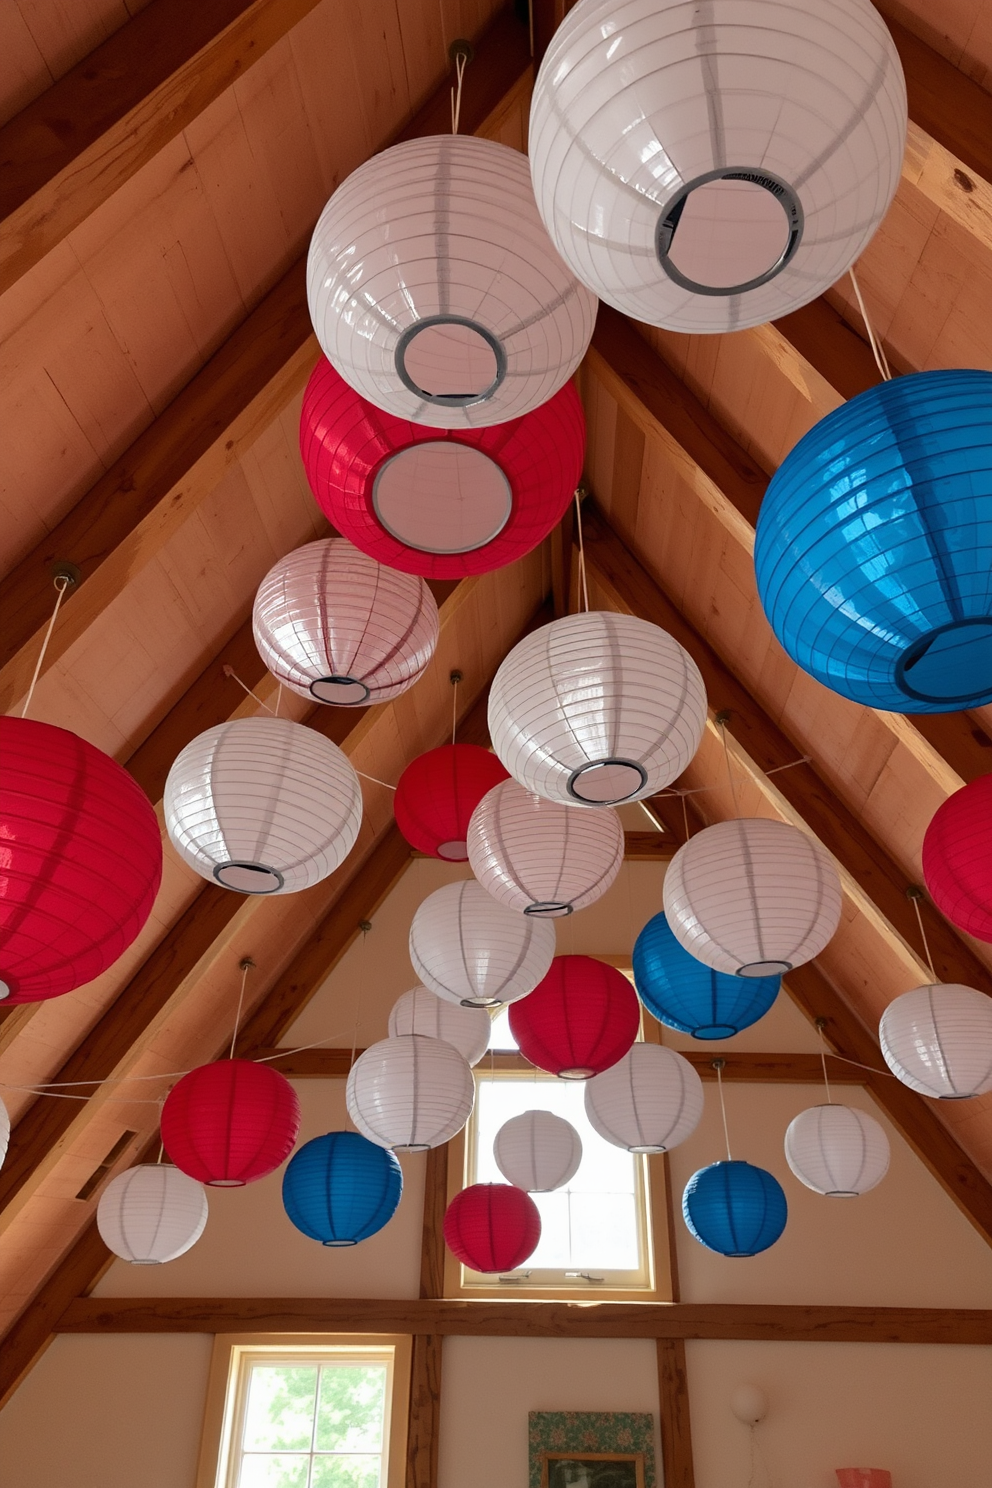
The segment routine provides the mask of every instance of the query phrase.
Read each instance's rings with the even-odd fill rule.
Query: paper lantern
[[[288,554],[270,570],[257,591],[253,612],[254,637],[261,657],[276,680],[299,695],[342,706],[361,706],[387,701],[402,694],[420,678],[432,658],[440,631],[436,600],[422,579],[386,568],[342,538],[330,538],[306,545]]]
[[[372,1045],[357,1059],[347,1079],[346,1100],[349,1113],[359,1131],[376,1145],[408,1151],[423,1151],[443,1144],[463,1128],[473,1109],[476,1089],[471,1069],[464,1057],[448,1042],[421,1035],[405,1035],[387,1038]]]
[[[2,1166],[9,1144],[11,1125],[8,1111],[3,1101],[0,1099],[0,1166]]]
[[[522,916],[498,903],[472,879],[444,886],[426,898],[413,916],[408,951],[418,978],[441,998],[467,1006],[490,1007],[513,1002],[528,995],[548,971],[555,953],[555,927],[536,918]]]
[[[927,829],[922,846],[922,862],[926,886],[935,904],[950,921],[970,935],[987,942],[992,941],[992,774],[972,781],[954,793],[938,808]]]
[[[184,861],[204,878],[245,894],[295,893],[324,879],[347,857],[357,837],[362,817],[362,797],[356,773],[342,750],[314,730],[285,719],[260,716],[231,721],[204,731],[181,752],[169,772],[164,793],[164,816],[170,839]]]
[[[505,423],[545,403],[573,374],[587,348],[595,320],[596,300],[569,272],[553,248],[537,211],[525,155],[493,141],[448,134],[406,141],[371,157],[333,193],[318,221],[309,250],[307,274],[309,308],[319,344],[329,360],[358,393],[394,416],[447,429]]]
[[[691,954],[718,971],[747,978],[765,978],[781,975],[815,957],[830,940],[840,920],[841,885],[833,860],[821,844],[797,828],[779,821],[760,818],[725,821],[704,829],[682,846],[672,859],[664,879],[663,900],[668,923],[679,942]]]
[[[974,989],[958,984],[929,984],[902,994],[886,1007],[880,1022],[880,1045],[885,1061],[900,1081],[921,1094],[936,1099],[966,1099],[992,1091],[992,999]]]
[[[790,1123],[785,1136],[785,1154],[791,1170],[805,1186],[822,1195],[836,1197],[854,1197],[874,1189],[888,1172],[890,1153],[888,1139],[881,1125],[868,1114],[856,1108],[837,1104],[825,1104],[805,1110]]]
[[[522,1265],[536,1250],[541,1234],[540,1214],[532,1198],[518,1187],[500,1184],[476,1184],[463,1190],[452,1199],[444,1216],[443,1229],[445,1243],[460,1262],[471,1270],[483,1273],[506,1273]]]
[[[747,978],[716,971],[683,949],[662,911],[650,919],[638,936],[633,949],[633,972],[635,987],[642,1003],[653,1016],[666,1025],[701,1040],[729,1038],[758,1021],[772,1007],[780,987],[780,976]]]
[[[659,791],[682,772],[698,749],[706,719],[706,694],[698,668],[682,646],[659,627],[635,617],[611,612],[588,612],[563,617],[529,634],[513,648],[496,672],[489,698],[489,729],[494,749],[512,776],[528,791],[568,804],[605,805],[636,800]]]
[[[392,1152],[355,1132],[335,1131],[310,1140],[295,1153],[283,1174],[282,1195],[287,1216],[300,1232],[330,1248],[351,1247],[381,1230],[396,1212],[402,1194],[403,1180],[400,1164]]]
[[[297,1139],[301,1116],[299,1102],[290,1081],[268,1065],[240,1059],[226,1059],[196,1068],[182,1077],[169,1093],[162,1110],[161,1133],[166,1152],[180,1170],[201,1182],[214,1187],[239,1187],[262,1178],[280,1166],[290,1154]]]
[[[334,528],[364,552],[395,569],[438,579],[460,578],[499,569],[531,552],[561,521],[581,476],[585,447],[585,423],[580,399],[572,383],[566,383],[545,404],[520,417],[491,427],[443,429],[391,416],[359,396],[323,358],[311,376],[303,400],[299,441],[304,465],[315,498]]]
[[[582,955],[556,956],[548,973],[527,998],[510,1006],[509,1026],[523,1056],[537,1067],[564,1079],[586,1079],[616,1064],[630,1049],[639,1031],[640,1011],[637,999],[627,979],[619,971],[601,961]]]
[[[455,744],[438,747],[414,759],[400,776],[394,798],[395,818],[402,834],[415,849],[446,861],[466,861],[468,825],[473,811],[486,792],[507,778],[507,772],[494,754],[476,745]]]
[[[137,1165],[118,1175],[105,1188],[99,1200],[96,1217],[99,1234],[109,1249],[119,1258],[137,1265],[165,1264],[188,1252],[201,1236],[208,1218],[208,1201],[203,1185],[175,1167],[164,1163]]]
[[[625,845],[623,826],[613,810],[586,811],[532,794],[512,779],[494,787],[482,800],[472,816],[467,841],[469,863],[478,882],[498,902],[527,915],[550,918],[566,916],[597,901],[615,881],[623,862]]]
[[[485,1008],[458,1005],[441,998],[425,987],[416,987],[402,995],[394,1005],[388,1019],[388,1033],[391,1038],[406,1035],[424,1035],[451,1044],[471,1066],[476,1065],[488,1048],[492,1027],[490,1016]]]
[[[836,1472],[839,1488],[892,1488],[892,1479],[890,1471],[874,1468],[837,1468]]]
[[[134,941],[148,919],[162,876],[161,832],[151,803],[130,775],[114,760],[72,732],[31,720],[0,716],[0,838],[3,852],[0,879],[0,998],[9,1004],[33,1002],[59,996],[93,980],[112,965]]]
[[[538,207],[564,261],[604,301],[640,321],[681,332],[725,332],[770,321],[806,304],[834,284],[859,257],[884,215],[900,180],[907,124],[905,84],[896,48],[880,16],[866,0],[832,0],[813,6],[798,0],[713,0],[702,9],[688,0],[585,0],[567,15],[546,50],[533,93],[528,147]]]
[[[616,1064],[589,1081],[585,1088],[585,1112],[592,1126],[608,1143],[634,1153],[663,1153],[690,1137],[701,1119],[704,1101],[702,1083],[693,1066],[675,1051],[657,1044],[636,1043]]]
[[[767,1249],[779,1239],[785,1228],[788,1214],[786,1198],[781,1186],[771,1173],[741,1160],[716,1162],[698,1171],[690,1179],[683,1194],[683,1215],[689,1232],[708,1249],[729,1257],[749,1257]]]
[[[497,1167],[508,1183],[526,1192],[547,1192],[563,1187],[576,1174],[582,1159],[582,1145],[580,1135],[568,1121],[546,1110],[531,1110],[509,1119],[500,1128],[494,1141],[493,1151]]]
[[[978,370],[944,370],[898,377],[862,393],[822,419],[791,451],[769,484],[757,523],[755,563],[759,597],[777,637],[794,662],[836,693],[871,707],[902,713],[929,713],[974,708],[992,699],[992,373]]]

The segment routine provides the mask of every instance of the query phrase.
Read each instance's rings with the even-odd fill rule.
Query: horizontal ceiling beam
[[[992,95],[906,27],[898,17],[890,0],[882,0],[878,6],[893,36],[905,72],[909,117],[935,141],[986,182],[992,182]],[[967,184],[960,187],[967,195]]]

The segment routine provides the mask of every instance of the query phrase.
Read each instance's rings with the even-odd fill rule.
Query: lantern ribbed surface
[[[550,1192],[567,1184],[577,1171],[582,1159],[582,1145],[580,1135],[568,1121],[546,1110],[530,1110],[506,1121],[497,1133],[493,1146],[496,1165],[508,1183],[527,1192]]]
[[[550,968],[555,950],[555,926],[536,917],[523,916],[495,901],[474,879],[444,886],[425,898],[413,917],[408,948],[416,975],[431,991],[450,1001],[480,1008],[513,1002],[530,994]]]
[[[300,1232],[330,1248],[351,1247],[380,1231],[394,1215],[402,1196],[403,1180],[400,1164],[392,1152],[355,1132],[335,1131],[310,1140],[295,1153],[283,1174],[282,1195],[287,1216]]]
[[[602,961],[583,955],[556,956],[547,975],[527,998],[510,1006],[509,1026],[523,1056],[539,1068],[565,1079],[586,1079],[615,1065],[631,1048],[639,1030],[640,1008],[634,991],[622,973]]]
[[[657,1044],[637,1043],[614,1066],[587,1082],[584,1094],[586,1115],[596,1132],[612,1145],[637,1153],[662,1153],[690,1137],[701,1119],[704,1101],[702,1083],[694,1067],[677,1052]]]
[[[728,1038],[757,1022],[773,1005],[780,987],[780,977],[747,978],[716,971],[682,948],[663,911],[647,922],[635,941],[632,960],[635,987],[643,1005],[659,1022],[701,1040]]]
[[[671,930],[684,948],[713,969],[746,978],[763,978],[780,975],[816,956],[830,940],[840,920],[841,884],[831,857],[819,842],[790,824],[763,818],[728,820],[703,829],[678,850],[667,869],[663,890],[664,910]]]
[[[459,1261],[472,1270],[483,1273],[509,1272],[522,1265],[536,1250],[541,1234],[540,1214],[532,1198],[520,1188],[503,1184],[477,1184],[464,1189],[452,1199],[443,1218],[444,1242]]]
[[[826,1104],[805,1110],[790,1123],[785,1136],[785,1153],[790,1169],[805,1186],[822,1195],[836,1197],[853,1197],[869,1191],[880,1183],[888,1171],[890,1155],[889,1141],[881,1125],[871,1116],[857,1108],[836,1104]]]
[[[683,1194],[683,1216],[690,1233],[707,1248],[728,1257],[749,1257],[766,1250],[779,1239],[786,1226],[788,1214],[786,1197],[781,1186],[771,1173],[741,1160],[716,1162],[698,1171],[690,1179]]]
[[[793,448],[772,479],[761,506],[755,540],[755,564],[759,597],[777,637],[794,662],[834,692],[871,707],[902,713],[933,713],[974,707],[992,700],[992,373],[978,370],[941,370],[898,377],[862,393],[825,417]]]
[[[2,1166],[8,1148],[11,1128],[9,1113],[3,1101],[0,1099],[0,1166]]]
[[[217,1187],[239,1187],[267,1176],[287,1159],[297,1139],[301,1117],[299,1102],[291,1083],[270,1066],[240,1059],[227,1059],[196,1068],[182,1077],[169,1093],[162,1110],[161,1133],[166,1152],[177,1168],[200,1182]]]
[[[303,400],[299,438],[303,462],[314,497],[335,529],[367,554],[397,570],[439,579],[459,578],[496,570],[531,552],[562,519],[581,476],[585,447],[585,420],[575,385],[568,381],[543,405],[507,422],[480,428],[440,429],[392,416],[360,397],[323,358],[311,376]]]
[[[474,1106],[475,1086],[471,1069],[464,1057],[448,1042],[422,1035],[395,1036],[375,1043],[358,1058],[347,1079],[346,1096],[348,1112],[360,1133],[379,1146],[419,1152],[444,1144],[465,1126]]]
[[[190,1249],[201,1236],[208,1218],[207,1195],[202,1185],[173,1166],[164,1163],[134,1166],[111,1180],[100,1196],[96,1217],[99,1234],[111,1251],[121,1259],[137,1265],[163,1264],[176,1259]]]
[[[415,987],[402,995],[394,1005],[388,1018],[388,1033],[391,1038],[404,1035],[424,1035],[451,1044],[471,1066],[477,1064],[488,1047],[492,1026],[489,1014],[485,1008],[462,1006],[440,997],[425,987]]]
[[[467,842],[469,861],[476,879],[492,897],[509,908],[535,917],[554,918],[568,915],[597,901],[615,880],[624,860],[624,833],[618,814],[608,808],[590,811],[548,800],[529,792],[512,779],[495,787],[482,800],[471,818]]]
[[[0,840],[3,846],[0,879],[0,999],[8,1004],[34,1002],[61,995],[93,980],[117,961],[146,925],[162,875],[161,832],[151,803],[130,775],[114,760],[72,732],[31,720],[0,716]]]
[[[992,1000],[977,990],[958,984],[928,984],[900,995],[885,1009],[880,1022],[880,1046],[887,1064],[900,1081],[922,1095],[937,1099],[965,1099],[992,1091]]]
[[[490,691],[488,718],[493,747],[510,773],[527,791],[567,804],[604,805],[639,799],[663,789],[683,771],[697,750],[706,721],[706,695],[699,669],[682,646],[658,626],[630,615],[595,611],[563,617],[529,634],[513,648],[498,669]]]
[[[378,153],[353,172],[333,194],[319,218],[309,249],[307,276],[309,309],[319,344],[332,364],[358,393],[394,416],[443,428],[476,427],[503,423],[543,404],[572,376],[588,345],[595,320],[596,298],[573,277],[554,249],[537,210],[525,155],[493,141],[455,134],[409,140]]]
[[[927,889],[935,904],[952,923],[972,936],[992,943],[992,778],[991,774],[972,781],[954,793],[938,808],[925,833],[922,849],[922,865]]]
[[[331,705],[360,706],[387,701],[402,694],[420,678],[432,658],[440,631],[437,604],[423,579],[386,568],[342,538],[329,538],[300,547],[280,560],[268,573],[257,591],[253,612],[253,632],[260,655],[274,677],[293,692]]]
[[[540,66],[532,101],[528,148],[538,205],[555,244],[572,271],[608,304],[642,322],[682,332],[724,332],[769,321],[806,304],[834,284],[861,254],[891,202],[900,178],[907,124],[906,87],[894,43],[877,11],[865,0],[823,0],[815,6],[791,0],[722,0],[579,0],[558,28]]]
[[[439,747],[415,758],[401,774],[394,797],[394,811],[397,825],[405,838],[415,849],[446,861],[466,861],[468,827],[473,812],[486,793],[507,778],[507,772],[495,755],[477,745],[453,744]]]
[[[204,731],[180,753],[168,775],[164,795],[164,816],[170,839],[184,861],[203,877],[245,894],[294,893],[326,878],[348,855],[357,837],[362,817],[362,798],[357,776],[343,750],[314,730],[285,719],[254,717],[229,722]]]

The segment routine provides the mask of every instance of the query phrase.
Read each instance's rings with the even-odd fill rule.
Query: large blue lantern
[[[758,520],[754,558],[760,599],[777,637],[796,664],[834,691],[861,704],[901,713],[938,713],[992,702],[992,373],[976,370],[944,370],[901,376],[859,395],[820,421],[794,448],[771,480]]]
[[[773,1005],[780,986],[781,977],[746,978],[714,971],[685,950],[672,931],[662,911],[649,920],[638,936],[633,949],[633,970],[635,986],[642,1003],[661,1023],[701,1040],[728,1038],[758,1021]]]
[[[779,1239],[785,1228],[788,1214],[786,1197],[780,1184],[768,1171],[739,1160],[727,1160],[714,1163],[696,1172],[689,1181],[683,1194],[683,1215],[689,1232],[707,1248],[728,1257],[749,1257],[766,1250]]]
[[[403,1189],[402,1171],[395,1154],[352,1131],[337,1131],[313,1139],[298,1150],[289,1163],[283,1177],[283,1202],[288,1217],[301,1232],[329,1247],[349,1247],[380,1231],[396,1211]]]

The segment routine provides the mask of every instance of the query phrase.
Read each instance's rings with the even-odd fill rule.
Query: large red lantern
[[[923,870],[927,888],[934,902],[953,924],[980,940],[992,942],[992,774],[970,782],[949,797],[936,811],[925,834],[922,852]]]
[[[162,1111],[161,1136],[168,1156],[183,1172],[205,1184],[217,1187],[238,1187],[265,1177],[287,1159],[297,1139],[301,1115],[298,1099],[290,1081],[267,1065],[230,1058],[197,1068],[183,1076],[168,1095]]]
[[[31,720],[3,716],[0,720],[0,996],[8,1003],[27,1003],[59,996],[93,980],[111,966],[132,943],[148,919],[160,882],[162,870],[161,830],[150,802],[135,781],[113,759],[72,732]]]
[[[535,1252],[541,1236],[541,1218],[534,1200],[520,1188],[505,1184],[479,1183],[464,1189],[451,1200],[444,1217],[443,1232],[445,1242],[457,1259],[472,1270],[484,1273],[509,1272],[523,1264]]]
[[[490,789],[510,777],[495,754],[476,745],[454,744],[436,748],[416,758],[401,774],[394,797],[395,819],[404,837],[417,850],[447,861],[467,861],[466,841],[469,821],[475,808]]]
[[[509,1007],[510,1028],[522,1054],[537,1067],[565,1079],[586,1079],[613,1066],[631,1049],[639,1029],[639,1005],[635,992],[623,974],[603,962],[585,955],[557,956],[546,976],[529,995]]]
[[[306,388],[301,417],[301,450],[311,490],[335,529],[363,551],[387,566],[426,577],[454,579],[495,570],[529,553],[557,525],[572,499],[583,466],[586,427],[578,393],[569,381],[543,405],[519,418],[488,427],[438,429],[394,417],[363,400],[324,359],[320,360]]]

